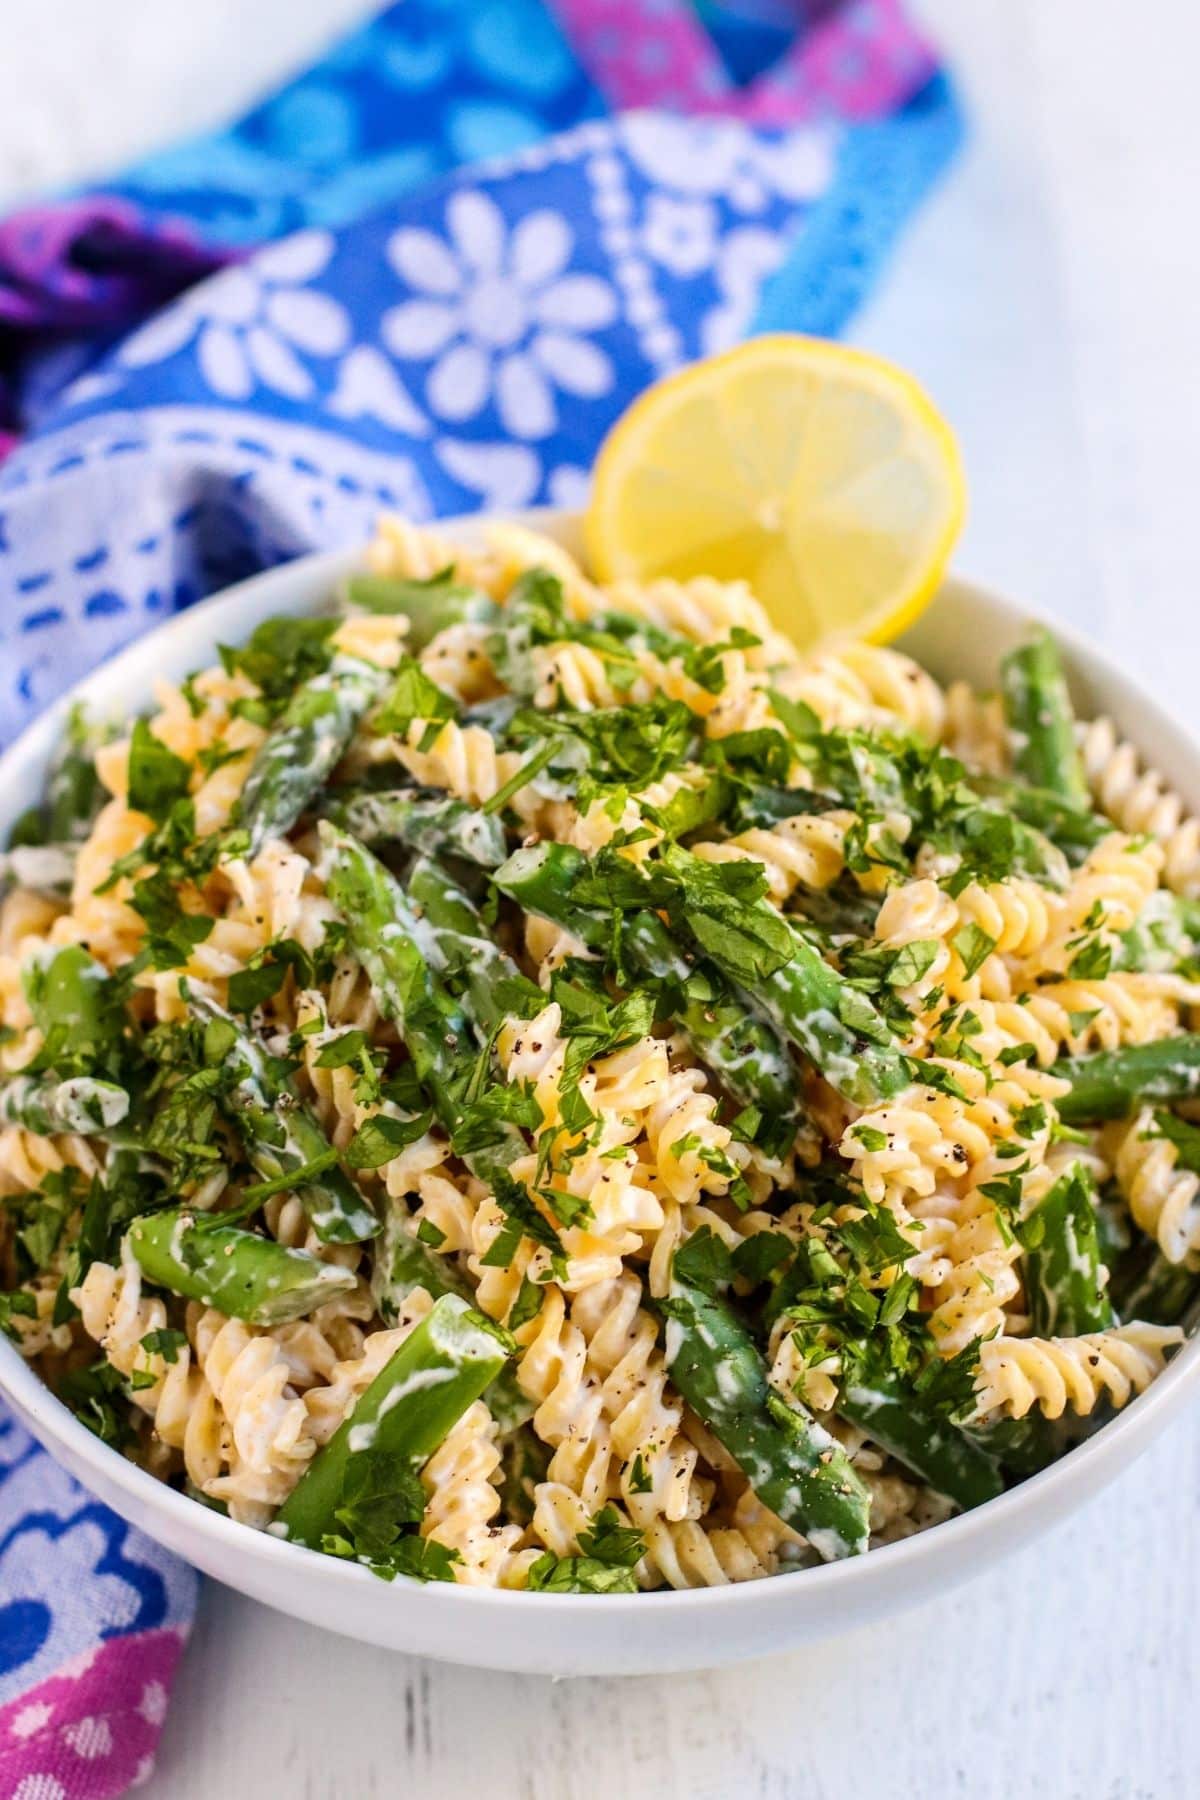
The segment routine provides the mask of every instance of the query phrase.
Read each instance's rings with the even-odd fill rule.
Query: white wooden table
[[[801,1653],[708,1676],[564,1683],[482,1674],[371,1651],[284,1619],[211,1585],[177,1689],[151,1794],[186,1800],[222,1795],[362,1800],[417,1791],[427,1800],[473,1792],[549,1800],[616,1794],[638,1800],[821,1800],[834,1794],[1159,1800],[1200,1793],[1200,1421],[1182,1426],[1085,1511],[1010,1562],[915,1612]],[[906,363],[924,378],[961,433],[974,496],[960,567],[1089,629],[1185,717],[1196,708],[1200,618],[1196,604],[1200,391],[1196,177],[1200,169],[1200,115],[1193,86],[1200,27],[1188,0],[1142,0],[1136,10],[1081,0],[927,0],[925,11],[953,57],[973,119],[972,147],[907,238],[888,282],[858,323],[857,339]],[[0,199],[96,171],[235,108],[364,10],[357,0],[110,0],[38,0],[36,33],[22,0],[0,0]]]

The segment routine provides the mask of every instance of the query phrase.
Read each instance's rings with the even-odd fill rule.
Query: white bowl
[[[943,1590],[1047,1527],[1122,1471],[1184,1404],[1200,1373],[1200,1341],[1189,1342],[1150,1389],[1084,1445],[1011,1492],[926,1533],[850,1561],[721,1589],[600,1597],[509,1593],[399,1580],[387,1586],[364,1570],[240,1526],[163,1485],[98,1441],[48,1390],[10,1344],[0,1337],[0,1390],[31,1431],[81,1482],[128,1520],[208,1574],[284,1612],[374,1644],[472,1665],[513,1671],[571,1675],[658,1672],[709,1667],[828,1635]],[[107,709],[145,707],[155,675],[178,677],[213,660],[218,642],[237,642],[270,613],[314,610],[358,559],[352,552],[305,558],[249,580],[167,622],[95,672],[72,695]],[[994,683],[998,658],[1026,629],[1034,616],[1010,602],[952,579],[903,644],[944,680],[960,675],[984,687]],[[1096,652],[1055,624],[1082,713],[1108,712],[1177,787],[1200,804],[1200,752],[1179,727]],[[33,725],[0,761],[0,829],[37,798],[69,703],[64,699]],[[579,552],[577,517],[541,510],[521,518]],[[479,519],[446,522],[447,532],[467,540],[479,533]]]

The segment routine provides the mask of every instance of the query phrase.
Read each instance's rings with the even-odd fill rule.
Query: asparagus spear
[[[740,1106],[758,1105],[766,1116],[793,1126],[798,1117],[797,1080],[785,1042],[771,1024],[743,1005],[712,962],[686,958],[657,913],[649,908],[624,920],[620,946],[636,971],[672,986],[677,1021],[686,1031],[696,1056],[717,1076]],[[603,953],[612,942],[611,924],[602,913],[580,907],[572,898],[572,890],[588,862],[581,852],[565,845],[544,843],[515,852],[495,875],[495,885],[526,909],[570,929],[590,949]]]
[[[26,961],[21,970],[22,986],[35,1023],[43,1038],[42,1057],[58,1066],[93,1073],[96,1066],[109,1067],[116,1058],[122,1026],[122,1014],[117,998],[118,989],[102,965],[80,944],[69,944],[55,951],[39,954]]]
[[[498,868],[507,855],[504,830],[499,819],[458,800],[438,795],[422,795],[411,790],[383,791],[355,787],[331,790],[320,803],[319,811],[334,824],[366,845],[395,844],[433,856],[453,855],[486,869]]]
[[[739,1107],[757,1107],[769,1128],[755,1140],[775,1154],[783,1155],[792,1144],[802,1116],[799,1075],[785,1040],[770,1021],[753,1010],[712,961],[687,959],[656,912],[644,912],[625,919],[621,940],[623,951],[641,972],[669,985],[674,1026],[681,1029],[697,1059],[712,1071]],[[564,921],[575,926],[580,914],[564,915]]]
[[[452,570],[426,581],[369,575],[352,576],[346,586],[346,597],[351,606],[376,614],[404,614],[409,622],[407,640],[410,651],[420,651],[441,631],[452,625],[465,622],[492,623],[498,615],[498,607],[488,596],[452,579]]]
[[[896,1094],[910,1081],[904,1058],[892,1042],[878,1042],[880,1037],[891,1038],[878,1013],[864,995],[853,990],[793,926],[793,957],[767,978],[759,994],[746,996],[748,1004],[761,1006],[788,1039],[804,1052],[838,1093],[856,1104],[868,1106]]]
[[[334,1152],[319,1124],[290,1081],[276,1078],[265,1051],[254,1037],[216,1003],[191,991],[188,996],[192,1012],[206,1023],[220,1028],[209,1036],[221,1049],[220,1060],[233,1075],[233,1085],[222,1103],[241,1138],[250,1162],[263,1180],[278,1181],[287,1176],[296,1176],[295,1191],[319,1238],[325,1242],[357,1242],[375,1236],[380,1225],[353,1182],[336,1163]]]
[[[351,947],[366,971],[381,1012],[397,1024],[415,1067],[418,1079],[431,1090],[440,1116],[445,1120],[453,1111],[447,1091],[458,1069],[461,1053],[471,1042],[467,1016],[436,985],[431,971],[444,968],[444,955],[433,927],[418,914],[401,885],[375,857],[352,837],[323,820],[320,829],[325,852],[324,865],[327,893],[348,928]]]
[[[950,1420],[930,1413],[910,1387],[881,1363],[862,1361],[852,1369],[837,1401],[838,1414],[869,1432],[873,1439],[937,1492],[966,1511],[1002,1493],[1004,1484],[993,1459]]]
[[[1065,1124],[1076,1126],[1097,1121],[1131,1116],[1143,1103],[1184,1099],[1200,1093],[1200,1034],[1182,1034],[1178,1036],[1076,1059],[1063,1059],[1054,1065],[1053,1074],[1070,1082],[1070,1090],[1056,1102],[1059,1115]]]
[[[1179,1322],[1200,1289],[1200,1272],[1183,1263],[1171,1263],[1155,1245],[1139,1246],[1139,1251],[1125,1258],[1114,1273],[1111,1286],[1112,1301],[1123,1320],[1136,1319],[1155,1324],[1174,1324]]]
[[[462,1050],[471,1046],[471,1024],[476,1025],[481,1043],[487,1044],[500,1020],[519,1005],[526,992],[540,1006],[543,997],[483,933],[478,915],[464,892],[431,864],[419,864],[420,880],[410,896],[374,856],[324,821],[321,828],[327,848],[327,890],[349,927],[351,943],[368,974],[380,1010],[398,1024],[419,1080],[428,1092],[439,1120],[452,1137],[461,1119]],[[492,1186],[497,1169],[506,1167],[525,1146],[514,1126],[502,1126],[493,1141],[461,1154],[471,1172]],[[448,971],[467,978],[461,1003],[448,996],[438,977]],[[431,905],[429,916],[418,895]]]
[[[15,1075],[0,1087],[0,1120],[44,1136],[62,1132],[89,1136],[105,1132],[124,1121],[129,1109],[129,1096],[123,1088],[114,1083],[86,1076],[61,1079],[53,1071],[42,1075]]]
[[[267,1237],[221,1222],[218,1217],[173,1208],[141,1216],[131,1224],[128,1241],[138,1264],[152,1283],[255,1325],[273,1326],[301,1317],[354,1288],[354,1274],[300,1249],[288,1248]]]
[[[376,1306],[387,1325],[394,1325],[411,1291],[419,1285],[436,1298],[445,1293],[454,1293],[469,1302],[474,1298],[471,1288],[452,1261],[421,1242],[403,1208],[396,1204],[389,1212],[376,1248],[371,1286]],[[501,1433],[508,1434],[531,1416],[535,1405],[521,1389],[512,1366],[507,1363],[487,1390],[488,1405]]]
[[[1106,1276],[1101,1260],[1096,1214],[1091,1183],[1081,1165],[1076,1165],[1055,1183],[1026,1223],[1026,1238],[1032,1240],[1023,1257],[1023,1276],[1033,1335],[1042,1336],[1076,1336],[1100,1330],[1113,1323],[1113,1309],[1106,1290]]]
[[[1076,739],[1074,717],[1066,681],[1056,645],[1048,632],[1040,629],[1028,642],[1011,652],[1002,662],[1002,684],[1005,714],[1012,740],[1014,763],[1020,775],[1033,786],[1043,788],[1082,810],[1090,807],[1090,795]]]
[[[870,1498],[841,1447],[817,1422],[770,1392],[766,1367],[749,1333],[725,1301],[673,1276],[667,1305],[666,1360],[671,1380],[683,1398],[740,1465],[758,1499],[804,1536],[825,1561],[860,1553],[868,1548]]]
[[[795,925],[764,898],[735,900],[731,893],[713,892],[714,868],[675,844],[641,874],[626,862],[603,870],[595,886],[625,910],[646,911],[664,899],[676,924],[690,932],[748,1007],[764,1014],[814,1063],[835,1090],[856,1104],[871,1105],[899,1091],[911,1079],[905,1062],[881,1016],[869,1000],[845,981]],[[758,975],[753,993],[742,987],[747,966],[757,965],[773,972]],[[645,882],[646,903],[638,905],[638,881]],[[583,885],[583,898],[593,891],[589,883]]]
[[[769,828],[797,815],[823,813],[843,807],[843,801],[837,796],[802,787],[793,788],[765,783],[735,788],[730,801],[729,830],[734,834],[753,828]]]
[[[254,857],[268,838],[286,833],[318,792],[341,757],[360,720],[387,684],[387,672],[357,658],[338,654],[326,671],[297,689],[256,754],[239,801],[236,824],[249,835],[245,856]]]
[[[1087,1418],[1067,1414],[1052,1422],[1035,1409],[1019,1420],[1005,1418],[964,1427],[965,1434],[982,1455],[994,1460],[1008,1473],[1022,1480],[1049,1466],[1104,1422],[1101,1409]]]
[[[508,1354],[502,1333],[458,1296],[447,1293],[436,1300],[430,1315],[409,1335],[360,1398],[351,1414],[314,1459],[270,1528],[280,1536],[319,1549],[323,1536],[333,1532],[351,1458],[364,1457],[419,1467],[433,1454],[468,1407],[481,1396],[502,1368]]]
[[[962,1428],[929,1408],[918,1391],[884,1360],[878,1346],[866,1341],[855,1355],[852,1345],[843,1350],[845,1378],[835,1408],[840,1416],[866,1429],[895,1457],[941,1494],[965,1510],[991,1498],[1003,1488],[994,1462],[966,1437]],[[762,1329],[768,1336],[781,1314],[794,1305],[804,1309],[813,1289],[839,1277],[840,1271],[828,1248],[815,1239],[808,1239],[795,1258],[774,1279],[762,1309]]]
[[[972,775],[967,778],[971,786],[988,797],[999,801],[1020,820],[1041,833],[1074,861],[1078,861],[1115,828],[1112,823],[1084,806],[1071,802],[1053,790],[1003,778]]]
[[[480,914],[463,889],[438,865],[423,856],[414,863],[408,881],[409,900],[434,933],[440,968],[465,981],[463,1003],[467,1013],[486,1039],[524,1001],[526,1011],[536,1011],[544,1002],[544,995],[520,971],[488,933]]]

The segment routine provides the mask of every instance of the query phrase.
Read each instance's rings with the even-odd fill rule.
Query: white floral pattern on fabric
[[[38,429],[0,465],[0,573],[15,601],[0,626],[9,661],[0,684],[0,740],[13,734],[62,689],[153,621],[283,558],[363,538],[381,507],[421,519],[487,505],[578,504],[597,445],[635,393],[698,354],[725,347],[758,318],[835,336],[911,204],[955,144],[958,126],[950,97],[857,139],[835,127],[758,132],[741,123],[643,113],[586,125],[488,162],[339,232],[307,228],[207,282],[86,367],[73,351],[56,361],[57,403],[38,398]],[[712,255],[700,259],[711,221]]]
[[[781,266],[786,256],[786,238],[761,226],[745,225],[730,231],[722,242],[712,264],[714,282],[720,297],[717,305],[706,312],[699,327],[702,352],[707,355],[729,348],[744,335],[750,324],[764,281]]]
[[[541,464],[537,455],[525,446],[500,443],[490,444],[452,439],[440,439],[434,447],[439,463],[452,478],[479,498],[480,505],[485,509],[522,507],[529,504],[536,493],[541,476]]]
[[[611,392],[617,378],[610,357],[587,336],[611,324],[617,315],[617,300],[609,284],[593,274],[567,272],[576,239],[563,215],[543,208],[524,215],[508,231],[503,213],[489,196],[474,188],[453,193],[445,207],[445,239],[421,227],[401,227],[387,243],[387,259],[414,296],[385,312],[380,330],[385,344],[398,361],[431,361],[424,394],[430,413],[451,424],[475,418],[491,400],[505,430],[520,439],[537,440],[549,436],[559,424],[555,390],[576,398],[595,398]]]
[[[695,121],[661,114],[633,112],[617,122],[618,141],[639,171],[652,182],[680,194],[719,197],[741,214],[758,214],[774,196],[798,203],[815,201],[827,190],[833,174],[835,134],[820,127],[786,133],[774,139],[756,136],[731,120]]]
[[[118,353],[119,364],[131,370],[166,361],[189,345],[193,346],[199,370],[212,392],[228,400],[247,400],[261,387],[294,400],[308,399],[317,392],[317,383],[302,357],[331,358],[346,349],[353,335],[350,315],[340,302],[305,285],[326,269],[337,243],[329,232],[308,229],[258,253],[252,264],[235,266],[206,281],[126,341]]]
[[[427,417],[415,403],[386,357],[372,345],[359,344],[344,357],[339,367],[337,383],[326,404],[330,412],[347,420],[372,419],[394,431],[421,438],[428,437],[431,427]]]
[[[681,199],[665,194],[651,194],[647,200],[642,229],[642,241],[647,254],[676,276],[683,278],[695,276],[709,265],[716,247],[718,221],[715,206],[706,199]]]

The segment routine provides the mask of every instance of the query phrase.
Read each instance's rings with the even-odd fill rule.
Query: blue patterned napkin
[[[895,119],[873,125],[764,132],[731,120],[687,120],[647,111],[595,122],[446,179],[340,230],[311,226],[212,276],[97,358],[40,409],[36,431],[0,467],[0,580],[6,593],[0,736],[9,736],[66,685],[163,615],[233,580],[303,551],[363,540],[381,506],[423,517],[480,508],[580,502],[591,458],[605,430],[640,389],[690,358],[729,345],[758,322],[832,334],[846,322],[908,210],[952,147],[958,127],[941,84]]]

